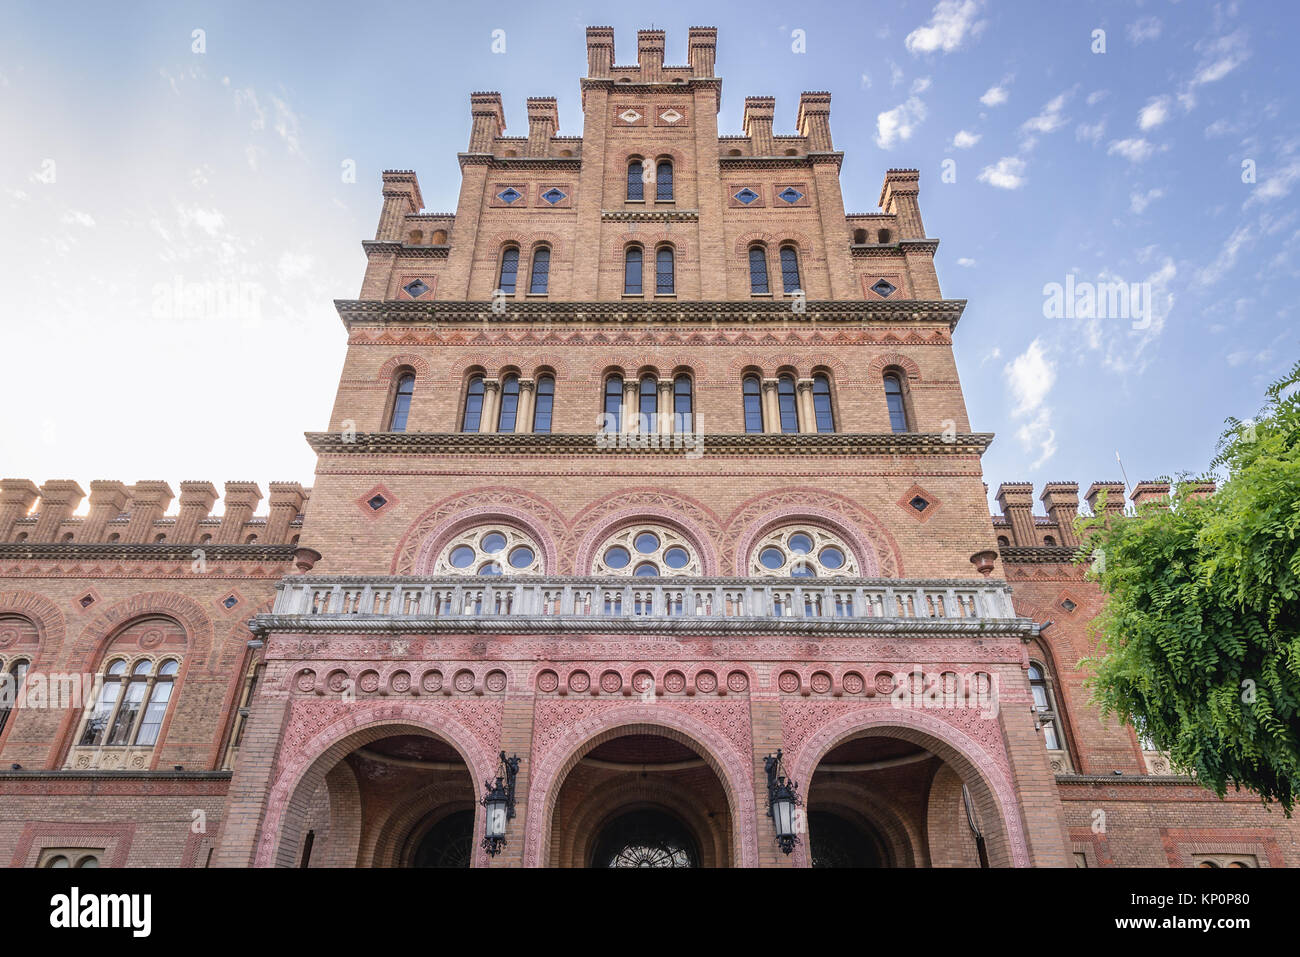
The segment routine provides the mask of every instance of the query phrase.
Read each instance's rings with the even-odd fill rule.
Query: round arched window
[[[434,574],[485,576],[512,574],[540,574],[544,569],[541,550],[533,538],[512,526],[495,524],[472,528],[453,538],[444,548],[435,565]]]
[[[774,529],[758,540],[751,553],[750,574],[755,576],[804,578],[825,577],[855,577],[859,575],[858,563],[853,553],[841,538],[823,529],[808,525],[796,525]]]
[[[698,575],[703,571],[695,549],[687,539],[678,532],[666,526],[657,524],[640,524],[623,529],[608,538],[597,551],[593,562],[592,575],[647,577]]]

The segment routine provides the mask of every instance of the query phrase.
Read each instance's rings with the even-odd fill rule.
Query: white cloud
[[[986,21],[975,20],[981,4],[975,0],[941,0],[934,8],[930,22],[912,31],[905,39],[905,48],[913,54],[930,53],[940,50],[945,53],[951,53],[959,49],[968,37],[973,38],[982,31]]]
[[[900,66],[894,61],[890,59],[889,63],[890,69],[890,83],[891,89],[898,86],[902,81],[904,76],[904,72]]]
[[[1011,414],[1014,419],[1024,419],[1015,434],[1025,450],[1038,456],[1030,468],[1035,470],[1052,457],[1057,449],[1054,430],[1051,425],[1052,409],[1044,404],[1056,380],[1056,364],[1048,356],[1041,339],[1035,338],[1025,351],[1004,366],[1004,373],[1011,399],[1014,403]]]
[[[196,226],[210,236],[217,236],[225,224],[225,217],[221,212],[215,209],[206,209],[196,206],[177,205],[176,210],[177,217],[183,227]]]
[[[927,110],[924,103],[918,98],[914,96],[891,110],[877,114],[877,131],[875,142],[881,149],[891,149],[899,143],[909,140],[917,128],[926,118]]]
[[[1105,131],[1105,118],[1094,124],[1080,123],[1076,129],[1076,139],[1079,141],[1086,141],[1095,144],[1101,139]]]
[[[1131,162],[1136,163],[1142,162],[1149,158],[1154,153],[1155,149],[1151,143],[1144,138],[1129,138],[1113,141],[1108,145],[1107,155],[1119,155]]]
[[[864,71],[861,75],[860,84],[862,89],[870,89],[872,85],[872,81],[870,75]]]
[[[1267,177],[1264,182],[1256,186],[1244,205],[1246,207],[1259,203],[1268,203],[1289,195],[1294,185],[1300,178],[1300,161],[1293,162]]]
[[[1130,211],[1140,215],[1151,203],[1165,195],[1163,189],[1156,187],[1144,193],[1136,192],[1130,194]]]
[[[1025,161],[1017,157],[1003,157],[994,164],[984,168],[978,176],[979,181],[1001,189],[1014,190],[1023,186],[1026,181],[1024,174],[1026,166]]]
[[[924,92],[930,88],[931,84],[931,78],[927,76],[918,78],[913,83],[910,91],[912,95],[917,95]]]
[[[977,264],[975,259],[967,257],[962,257],[957,260],[957,265],[967,268],[972,268]]]
[[[72,225],[80,225],[84,227],[90,228],[95,226],[95,221],[91,215],[83,211],[75,210],[70,210],[61,217],[61,223]]]
[[[1128,26],[1126,30],[1129,41],[1134,45],[1157,39],[1161,34],[1163,25],[1159,17],[1149,16],[1141,18]]]
[[[995,85],[987,90],[980,98],[980,102],[986,106],[991,107],[1001,105],[1007,102],[1009,98],[1009,94],[1004,85]]]
[[[982,137],[982,134],[974,133],[965,130],[961,130],[953,137],[953,146],[959,149],[965,149],[970,148],[977,144]]]
[[[1025,449],[1032,453],[1036,450],[1039,455],[1029,466],[1030,471],[1036,470],[1053,457],[1058,448],[1055,437],[1055,432],[1051,425],[1052,409],[1043,406],[1031,421],[1023,423],[1014,433]]]
[[[1250,225],[1243,225],[1234,230],[1224,242],[1214,261],[1201,269],[1196,275],[1196,283],[1201,286],[1210,286],[1224,279],[1235,266],[1241,251],[1253,238]]]
[[[1140,129],[1146,131],[1158,127],[1168,119],[1171,100],[1168,95],[1151,98],[1148,102],[1139,112],[1137,121]]]
[[[1196,50],[1202,53],[1202,58],[1192,82],[1192,86],[1197,86],[1217,82],[1242,65],[1251,55],[1244,31],[1239,30],[1231,34],[1216,38],[1212,41],[1197,44]]]
[[[1087,96],[1086,101],[1087,105],[1091,106],[1095,105],[1103,100],[1109,95],[1109,90],[1095,90]]]
[[[1037,133],[1052,133],[1067,123],[1066,118],[1062,115],[1062,111],[1072,91],[1065,91],[1049,101],[1038,115],[1030,118],[1023,123],[1021,129],[1026,132]]]

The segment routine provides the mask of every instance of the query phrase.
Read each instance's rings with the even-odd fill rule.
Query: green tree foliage
[[[1094,622],[1098,654],[1082,663],[1095,673],[1088,683],[1102,711],[1129,721],[1159,749],[1169,751],[1173,765],[1223,797],[1229,784],[1257,792],[1265,802],[1278,801],[1289,818],[1300,786],[1300,366],[1298,362],[1286,377],[1269,387],[1267,403],[1254,423],[1229,419],[1211,468],[1227,471],[1227,479],[1210,498],[1190,497],[1186,481],[1176,488],[1170,508],[1145,507],[1134,517],[1080,519],[1080,530],[1093,572],[1107,598],[1105,610]]]

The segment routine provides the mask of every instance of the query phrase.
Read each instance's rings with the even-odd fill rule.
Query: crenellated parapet
[[[176,515],[166,515],[178,496],[165,481],[140,481],[131,485],[115,480],[91,481],[89,495],[73,480],[50,480],[39,486],[27,479],[0,479],[0,544],[61,545],[196,545],[210,543],[226,545],[294,545],[302,525],[304,509],[312,491],[296,482],[271,482],[265,510],[258,512],[264,493],[254,482],[226,482],[222,496],[211,482],[182,481]],[[214,511],[218,501],[222,501],[221,515]],[[85,503],[85,515],[77,514]]]
[[[1011,482],[1000,485],[995,495],[1000,512],[992,514],[993,527],[1005,560],[1046,560],[1051,557],[1047,552],[1031,553],[1020,551],[1026,549],[1046,549],[1073,550],[1081,543],[1073,523],[1081,512],[1079,483],[1067,481],[1052,481],[1045,484],[1037,500],[1042,503],[1044,514],[1034,514],[1034,485],[1028,482]],[[1172,489],[1171,483],[1165,480],[1145,480],[1137,483],[1130,493],[1123,481],[1109,480],[1092,482],[1081,498],[1087,507],[1084,514],[1113,516],[1153,507],[1167,507]],[[1195,497],[1206,497],[1214,492],[1215,484],[1206,480],[1188,483],[1187,492]]]

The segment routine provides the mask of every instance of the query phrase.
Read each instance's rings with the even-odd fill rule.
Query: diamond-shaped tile
[[[778,197],[789,204],[794,204],[803,198],[804,194],[798,190],[792,187],[788,187],[778,194]]]
[[[389,501],[380,494],[376,494],[367,500],[367,504],[372,510],[377,511],[385,506]]]
[[[1066,598],[1061,603],[1061,607],[1068,612],[1072,612],[1077,608],[1077,604],[1070,598]]]
[[[898,499],[896,504],[915,520],[922,523],[928,522],[939,509],[941,504],[937,496],[918,485],[913,485]]]
[[[428,292],[430,287],[420,279],[416,279],[403,286],[404,291],[413,298],[418,298]]]
[[[567,194],[557,188],[551,188],[542,194],[542,199],[553,205],[561,201],[566,198]]]
[[[683,115],[674,109],[668,109],[660,114],[660,119],[669,124],[674,124],[683,119]]]
[[[508,204],[511,204],[521,198],[522,194],[517,190],[512,187],[509,187],[497,194],[497,198]]]
[[[872,290],[882,297],[889,297],[898,288],[888,281],[882,278],[870,287]]]
[[[633,124],[637,122],[642,118],[642,114],[641,114],[635,110],[629,108],[618,115],[620,119],[629,124]]]
[[[759,197],[758,193],[748,187],[747,186],[733,195],[735,199],[744,204],[748,205],[756,201]]]

